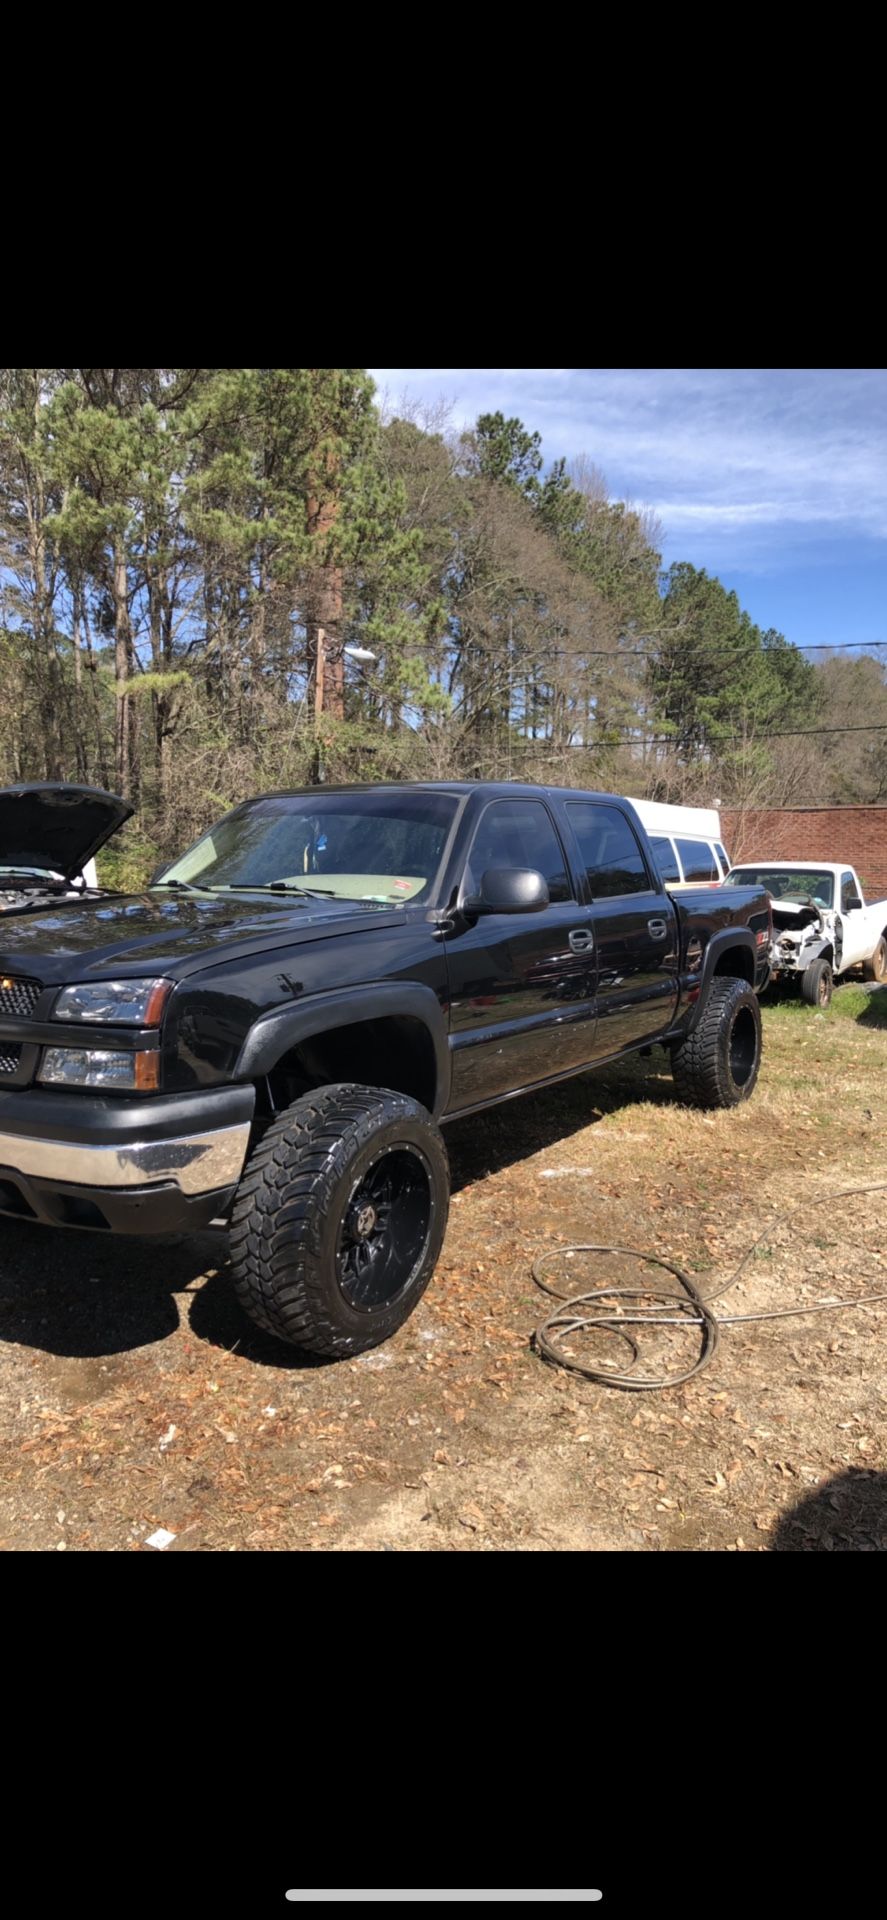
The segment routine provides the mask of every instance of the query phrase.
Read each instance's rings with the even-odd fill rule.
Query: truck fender
[[[393,981],[325,992],[269,1010],[254,1023],[244,1041],[235,1069],[237,1080],[254,1080],[269,1073],[287,1053],[309,1038],[335,1028],[397,1015],[416,1018],[428,1029],[434,1046],[436,1073],[435,1118],[445,1111],[449,1097],[451,1068],[448,1025],[436,993],[429,987],[415,981]]]
[[[688,1018],[682,1030],[682,1035],[692,1032],[700,1018],[711,983],[717,968],[719,959],[725,952],[738,948],[746,948],[750,954],[752,984],[755,979],[757,964],[757,950],[754,935],[750,928],[734,927],[721,929],[713,935],[706,946],[699,976],[699,990],[698,997],[690,1008]]]

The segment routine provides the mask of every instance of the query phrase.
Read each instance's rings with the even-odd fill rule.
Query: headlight
[[[81,1020],[97,1024],[121,1024],[152,1027],[160,1024],[164,1007],[172,988],[172,982],[160,979],[114,981],[73,985],[62,990],[52,1010],[52,1019],[76,1021]]]
[[[39,1083],[69,1087],[98,1088],[121,1091],[155,1091],[159,1086],[160,1050],[122,1051],[90,1048],[48,1047],[44,1051],[38,1077]]]

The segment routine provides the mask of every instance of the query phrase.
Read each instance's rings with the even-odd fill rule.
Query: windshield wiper
[[[307,897],[323,894],[334,898],[329,890],[310,889],[289,882],[280,881],[272,883],[217,883],[206,890],[215,891],[228,890],[232,891],[265,892],[295,894]]]
[[[155,883],[157,888],[161,887],[179,890],[197,891],[202,890],[196,887],[191,883],[177,879],[171,879],[169,880],[162,880]]]

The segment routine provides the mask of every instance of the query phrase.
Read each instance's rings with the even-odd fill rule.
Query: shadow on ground
[[[256,1364],[291,1369],[327,1364],[260,1333],[240,1309],[230,1284],[225,1233],[143,1239],[51,1228],[0,1216],[0,1339],[67,1357],[108,1357],[164,1340],[177,1330],[186,1312],[195,1338],[230,1350],[236,1347]],[[663,1074],[664,1055],[645,1060],[634,1058],[594,1076],[589,1075],[510,1102],[446,1129],[454,1192],[576,1134],[608,1113],[644,1100],[661,1103],[673,1098],[671,1078]]]
[[[887,1027],[887,988],[880,987],[869,990],[867,1003],[856,1017],[857,1024],[876,1027],[883,1029]]]
[[[226,1235],[221,1231],[191,1236],[134,1238],[50,1229],[14,1220],[0,1221],[0,1339],[68,1358],[105,1358],[160,1342],[176,1332],[186,1318],[196,1339],[230,1350],[237,1348],[257,1364],[292,1370],[325,1364],[260,1332],[241,1311],[230,1283]]]
[[[859,1468],[852,1468],[826,1482],[782,1515],[772,1542],[772,1551],[874,1551],[887,1549],[887,1473]]]
[[[616,1064],[506,1102],[444,1128],[450,1160],[454,1192],[569,1138],[610,1114],[643,1102],[659,1105],[672,1104],[676,1096],[665,1051],[656,1048],[650,1059],[635,1054]]]

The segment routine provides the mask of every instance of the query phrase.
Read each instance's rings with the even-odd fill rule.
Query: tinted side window
[[[725,874],[729,870],[730,864],[729,858],[725,849],[721,843],[715,843],[715,849]]]
[[[855,882],[851,872],[845,870],[841,877],[841,903],[842,911],[849,911],[849,901],[858,896]]]
[[[707,843],[678,839],[677,846],[686,882],[706,882],[717,883],[720,877],[716,861],[711,846]]]
[[[627,818],[617,809],[591,802],[568,802],[568,811],[579,845],[592,898],[598,899],[649,891],[651,884],[637,838]]]
[[[661,836],[650,836],[652,846],[660,876],[664,883],[680,882],[680,871],[672,842],[669,838]]]
[[[572,899],[572,885],[568,877],[564,856],[552,819],[543,803],[532,800],[504,799],[491,803],[485,810],[477,827],[465,872],[464,889],[466,893],[479,893],[484,872],[493,868],[531,868],[541,873],[547,882],[552,902]]]

